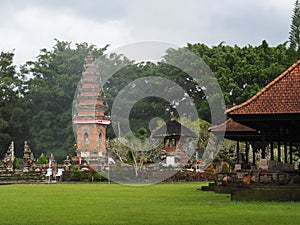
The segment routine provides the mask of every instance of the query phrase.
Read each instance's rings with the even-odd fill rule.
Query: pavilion
[[[231,118],[230,118],[223,123],[219,125],[209,128],[209,131],[212,132],[217,135],[220,133],[221,134],[225,132],[225,138],[227,139],[236,141],[236,147],[237,163],[239,164],[241,160],[240,153],[240,142],[245,142],[246,146],[245,151],[245,159],[246,165],[244,165],[246,168],[249,167],[249,146],[250,142],[252,144],[261,140],[261,137],[260,132],[255,129],[241,124],[235,121]],[[255,164],[255,151],[253,151],[252,154],[252,159],[254,159],[253,164]]]
[[[242,141],[246,143],[246,162],[248,164],[249,142],[253,149],[253,163],[255,166],[255,152],[261,151],[261,159],[265,161],[267,154],[266,149],[269,149],[269,157],[270,161],[276,161],[283,164],[294,164],[294,160],[299,157],[300,131],[300,60],[299,60],[277,77],[250,99],[241,104],[228,109],[226,113],[229,118],[225,123],[210,128],[211,132],[217,133],[225,130],[225,138],[237,141],[237,156],[239,156],[239,142]],[[237,157],[237,163],[239,163],[239,157]]]
[[[195,133],[177,121],[175,119],[173,112],[172,112],[170,116],[170,120],[163,126],[159,129],[157,130],[153,136],[155,138],[162,138],[164,141],[163,149],[167,151],[168,152],[173,152],[177,150],[178,148],[182,150],[183,150],[183,144],[185,139],[191,138],[195,138],[197,137]]]
[[[213,190],[220,193],[227,193],[231,195],[231,200],[280,201],[300,201],[300,188],[299,190],[300,179],[299,164],[297,171],[295,167],[295,161],[300,159],[299,151],[300,141],[300,60],[277,77],[250,99],[241,104],[228,109],[226,113],[228,120],[221,124],[210,128],[211,133],[217,134],[225,131],[225,138],[236,141],[236,152],[237,158],[235,166],[235,170],[229,173],[218,173],[217,178],[215,183],[200,189],[205,190]],[[245,143],[244,155],[240,154],[240,145],[241,141]],[[250,162],[250,145],[252,148],[252,162]],[[258,157],[260,160],[258,166],[256,166]],[[257,153],[261,153],[259,158]]]
[[[175,120],[175,118],[173,112],[171,112],[170,116],[170,120],[163,126],[156,131],[152,137],[154,138],[163,139],[163,150],[165,151],[166,155],[166,159],[175,157],[180,164],[186,164],[189,158],[187,154],[183,151],[185,151],[184,147],[184,143],[190,139],[194,139],[198,136],[195,133],[179,122]]]

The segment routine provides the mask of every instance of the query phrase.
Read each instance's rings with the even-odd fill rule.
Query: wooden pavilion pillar
[[[237,145],[236,149],[237,163],[238,164],[240,162],[239,157],[240,150],[239,147],[239,141],[237,141],[236,144]]]
[[[292,142],[290,142],[289,145],[289,160],[290,158],[289,163],[292,164],[293,164],[293,149]]]
[[[252,156],[253,160],[252,165],[255,166],[256,162],[255,154],[256,150],[255,144],[253,141],[252,146]]]
[[[264,145],[262,145],[261,157],[262,159],[266,159],[266,149]]]
[[[287,147],[287,143],[285,139],[284,144],[284,163],[287,163],[288,161],[288,156]]]
[[[270,143],[270,160],[274,160],[274,146],[273,139]]]
[[[278,162],[281,162],[281,151],[280,146],[280,142],[278,139],[278,155],[277,153],[278,157]]]
[[[247,140],[246,143],[245,156],[246,164],[250,163],[249,162],[249,144]]]
[[[266,159],[266,147],[265,142],[266,144],[265,139],[266,134],[264,129],[262,130],[261,143],[261,159]]]

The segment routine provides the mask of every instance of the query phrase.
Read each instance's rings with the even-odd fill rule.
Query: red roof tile
[[[300,113],[300,60],[295,63],[289,68],[271,82],[254,96],[245,102],[237,106],[231,108],[226,111],[228,115],[237,114],[281,114],[296,113]]]
[[[247,126],[241,124],[237,122],[230,118],[231,119],[229,119],[223,123],[219,125],[215,126],[209,128],[209,131],[214,132],[222,132],[226,131],[227,132],[256,132],[256,130]]]

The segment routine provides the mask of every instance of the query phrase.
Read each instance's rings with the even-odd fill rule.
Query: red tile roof
[[[271,82],[254,96],[245,102],[241,104],[231,108],[226,111],[228,115],[239,114],[279,114],[300,113],[300,60],[295,63],[289,68]]]
[[[209,131],[214,132],[226,132],[256,132],[256,130],[247,126],[241,124],[237,122],[230,118],[231,119],[229,119],[223,123],[219,125],[215,126],[209,128]]]

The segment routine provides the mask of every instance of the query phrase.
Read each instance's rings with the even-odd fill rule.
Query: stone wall
[[[46,177],[44,172],[42,171],[30,171],[26,172],[20,171],[3,171],[1,172],[0,173],[0,184],[13,183],[29,183],[44,182],[46,181]]]

